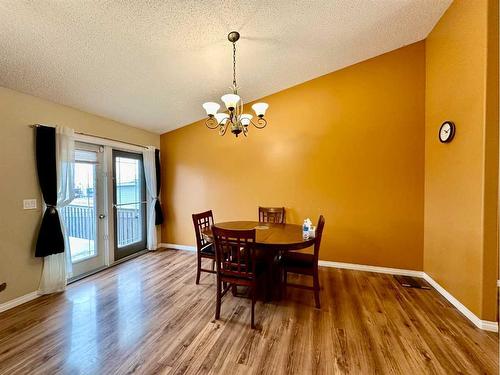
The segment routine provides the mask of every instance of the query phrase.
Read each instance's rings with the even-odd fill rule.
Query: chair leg
[[[197,267],[197,271],[196,282],[197,286],[199,283],[201,271],[201,258],[198,254]]]
[[[221,282],[218,276],[217,279],[217,283],[216,302],[216,309],[215,318],[217,321],[220,317],[221,303]]]
[[[317,267],[314,272],[313,277],[314,295],[316,308],[320,309],[320,298],[319,293],[320,295],[320,289],[318,272]]]
[[[255,329],[255,321],[254,323],[255,315],[255,311],[254,313],[255,308],[256,296],[255,286],[254,286],[252,287],[251,288],[252,305],[251,308],[251,328],[254,329]]]
[[[216,270],[215,269],[215,258],[212,262],[212,271]]]
[[[283,268],[283,297],[286,298],[287,294],[287,270],[284,266]]]
[[[284,282],[284,278],[283,273],[284,269],[283,265],[281,261],[281,256],[282,255],[278,254],[276,263],[275,268],[277,268],[277,280],[279,288],[278,289],[278,300],[282,300],[283,298],[283,294],[284,288],[283,286]]]

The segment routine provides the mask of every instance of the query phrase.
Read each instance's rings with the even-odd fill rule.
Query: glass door
[[[69,205],[60,210],[68,238],[72,266],[69,277],[75,278],[92,272],[105,266],[104,243],[104,201],[103,197],[104,183],[102,168],[102,162],[103,154],[100,146],[76,142],[75,148],[75,161],[74,182],[75,198]]]
[[[114,222],[114,257],[115,261],[140,251],[146,249],[146,192],[144,175],[142,154],[117,150],[113,150],[113,200]]]

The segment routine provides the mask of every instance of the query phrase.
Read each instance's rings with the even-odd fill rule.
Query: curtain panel
[[[64,239],[58,212],[56,208],[57,204],[57,177],[56,154],[56,129],[52,127],[38,126],[36,129],[36,161],[38,178],[40,187],[45,205],[45,209],[37,238],[35,256],[38,257],[43,257],[64,252]]]
[[[159,197],[161,190],[161,175],[160,154],[160,150],[156,149],[155,152],[155,161],[156,179],[157,193],[158,197]],[[164,218],[162,210],[161,203],[159,199],[156,199],[155,206],[155,214],[156,212],[155,221],[155,225],[159,225],[163,224]]]
[[[147,246],[148,250],[156,250],[158,246],[156,226],[163,222],[163,216],[159,200],[159,193],[161,185],[161,176],[158,163],[159,159],[159,155],[158,150],[151,146],[149,146],[143,153],[144,168],[146,184],[149,196],[147,210],[148,210],[147,219]]]
[[[147,216],[147,246],[148,250],[156,250],[158,245],[155,221],[155,209],[157,198],[157,189],[155,165],[155,149],[150,146],[145,150],[143,152],[143,156],[144,174],[148,193]]]
[[[68,274],[71,274],[71,258],[69,254],[69,243],[64,226],[59,214],[59,210],[69,204],[74,198],[74,130],[63,127],[52,127],[38,126],[36,130],[36,148],[37,170],[45,208],[36,244],[35,256],[43,258],[43,269],[38,293],[45,294],[63,291],[66,287]]]

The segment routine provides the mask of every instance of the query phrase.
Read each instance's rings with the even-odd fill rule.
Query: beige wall
[[[498,160],[498,39],[498,4],[490,3],[495,9],[488,15],[488,1],[457,0],[452,4],[426,40],[426,122],[425,179],[425,215],[424,270],[440,284],[482,319],[496,321],[497,236]],[[457,128],[455,139],[449,144],[442,145],[437,138],[439,125],[446,120],[455,121]],[[488,25],[491,29],[490,51],[488,55]]]
[[[0,146],[2,157],[0,161],[0,192],[2,213],[0,217],[0,283],[7,282],[7,289],[0,293],[0,303],[13,299],[37,290],[41,271],[41,263],[39,259],[34,258],[34,248],[35,238],[41,218],[41,210],[22,210],[22,200],[28,198],[37,198],[40,206],[41,199],[37,180],[34,153],[34,130],[28,127],[28,124],[39,123],[68,126],[80,131],[145,145],[159,146],[159,135],[144,131],[103,118],[7,89],[0,87],[0,123],[1,129]]]
[[[326,225],[320,258],[326,260],[422,270],[423,243],[424,121],[425,57],[424,43],[420,42],[293,87],[262,99],[271,105],[268,114],[269,126],[263,130],[251,129],[248,138],[234,138],[230,133],[222,137],[199,122],[162,135],[161,143],[164,186],[162,198],[166,208],[166,220],[162,234],[163,242],[191,245],[195,244],[191,213],[213,208],[216,221],[244,219],[257,219],[257,206],[286,206],[288,222],[299,223],[308,216],[316,221],[320,213],[326,217]]]

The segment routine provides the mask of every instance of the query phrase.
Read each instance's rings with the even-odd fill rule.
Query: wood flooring
[[[200,285],[195,285],[195,253],[172,250],[160,250],[137,258],[72,284],[65,293],[40,298],[0,314],[0,374],[244,374],[498,374],[498,335],[477,329],[434,290],[404,288],[390,275],[326,268],[320,268],[321,296],[321,310],[315,309],[313,295],[308,291],[289,289],[286,300],[270,303],[258,302],[256,306],[256,330],[250,330],[250,300],[229,295],[224,297],[220,321],[214,321],[215,303],[215,275],[202,274]],[[293,282],[306,282],[306,278],[294,278]]]

